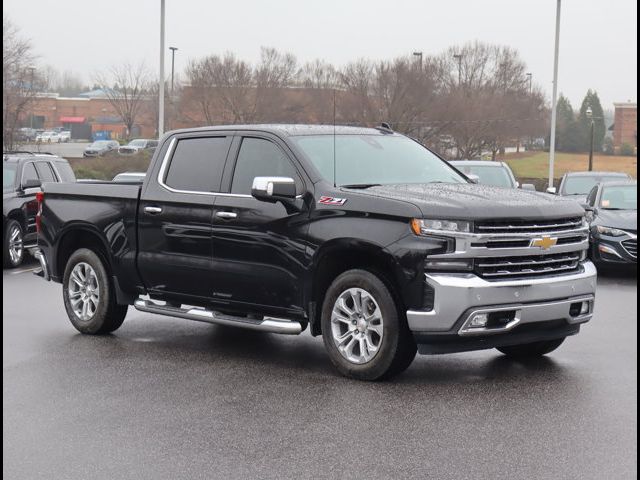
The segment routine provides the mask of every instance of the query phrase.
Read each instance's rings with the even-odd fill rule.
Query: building
[[[613,130],[614,149],[619,150],[622,145],[627,144],[637,148],[637,103],[628,103],[614,103],[615,110]]]
[[[152,110],[146,101],[130,135],[127,135],[127,128],[121,120],[105,95],[99,95],[98,92],[93,91],[76,97],[62,97],[55,93],[39,95],[29,107],[23,124],[34,128],[47,130],[56,127],[62,127],[72,132],[72,138],[77,139],[111,138],[112,139],[141,137],[146,138],[154,138],[156,131]]]

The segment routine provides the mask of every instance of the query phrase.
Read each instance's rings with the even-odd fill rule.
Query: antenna
[[[336,153],[336,91],[334,87],[333,92],[333,162],[334,166],[333,175],[333,185],[335,189],[337,186],[337,175],[336,168],[337,170]]]

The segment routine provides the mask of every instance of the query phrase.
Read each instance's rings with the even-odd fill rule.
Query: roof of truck
[[[201,131],[242,130],[253,130],[271,133],[282,136],[326,135],[333,135],[334,133],[340,135],[389,135],[396,134],[391,131],[383,128],[369,128],[357,126],[333,125],[284,124],[247,124],[245,125],[235,125],[211,126],[192,129],[187,129],[179,130],[169,133]]]

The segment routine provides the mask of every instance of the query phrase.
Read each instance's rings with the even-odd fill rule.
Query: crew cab
[[[73,171],[65,159],[51,154],[36,154],[29,152],[3,152],[3,268],[15,268],[21,265],[26,250],[36,246],[36,223],[37,206],[36,195],[41,189],[41,185],[46,182],[75,182],[75,177]]]
[[[276,333],[321,335],[330,359],[342,374],[365,381],[386,378],[404,371],[417,355],[495,348],[512,357],[549,354],[593,316],[596,270],[586,256],[590,237],[584,211],[576,202],[544,194],[476,185],[422,145],[385,127],[376,129],[330,126],[262,125],[212,127],[174,131],[163,136],[141,185],[109,182],[67,185],[46,184],[39,205],[38,257],[43,278],[63,283],[62,296],[70,322],[83,334],[103,334],[115,331],[124,321],[129,304],[144,312]]]

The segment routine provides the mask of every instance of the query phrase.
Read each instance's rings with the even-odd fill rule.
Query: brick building
[[[614,146],[617,150],[624,144],[628,144],[637,148],[637,103],[627,103],[614,103],[615,113],[613,131],[613,138]]]
[[[26,118],[22,123],[27,126],[33,125],[34,128],[51,129],[55,127],[63,127],[72,131],[72,137],[76,139],[91,139],[99,132],[109,132],[112,139],[127,138],[127,129],[108,100],[97,95],[83,95],[76,97],[61,97],[56,94],[43,94],[33,102],[26,113]],[[149,106],[143,105],[142,111],[130,137],[154,138],[155,134],[155,122],[150,114],[152,110]]]

